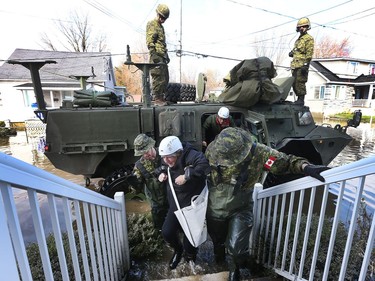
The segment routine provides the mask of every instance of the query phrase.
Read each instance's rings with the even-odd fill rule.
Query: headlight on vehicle
[[[297,121],[298,125],[302,126],[306,126],[311,124],[315,122],[314,121],[312,115],[310,111],[300,111],[296,114],[298,115]]]

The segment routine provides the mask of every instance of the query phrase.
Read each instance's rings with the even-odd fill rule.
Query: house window
[[[341,88],[342,90],[343,88],[343,86],[339,86],[333,85],[332,88],[332,95],[331,99],[340,99]]]
[[[325,91],[325,86],[318,86],[314,87],[314,99],[324,99]]]
[[[74,92],[72,91],[62,91],[63,100],[68,100],[72,101],[73,99]]]
[[[351,74],[356,74],[358,70],[358,62],[348,62],[348,73]]]
[[[375,75],[375,64],[369,64],[369,75]]]
[[[35,96],[34,91],[30,90],[22,90],[22,91],[24,102],[25,107],[30,107],[37,102]]]

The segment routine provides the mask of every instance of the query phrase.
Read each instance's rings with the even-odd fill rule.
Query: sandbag
[[[106,91],[84,90],[77,90],[75,91],[74,92],[74,97],[73,104],[78,106],[85,107],[91,106],[94,107],[106,107],[113,106],[118,104],[118,99],[116,95],[112,92],[110,91]]]
[[[276,76],[276,71],[273,63],[268,57],[260,57],[258,58],[249,60],[245,60],[241,62],[232,69],[224,80],[227,87],[219,97],[218,100],[224,103],[245,108],[249,108],[259,102],[270,104],[274,103],[280,100],[282,91],[280,87],[270,80]]]

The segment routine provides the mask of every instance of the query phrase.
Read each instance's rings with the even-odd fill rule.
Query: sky
[[[290,60],[287,56],[299,34],[295,30],[298,19],[306,16],[310,18],[312,28],[309,32],[316,41],[325,36],[340,41],[348,37],[354,49],[350,56],[354,58],[375,60],[375,36],[372,28],[375,18],[375,2],[371,0],[320,0],[308,1],[286,0],[124,0],[66,0],[62,1],[50,0],[12,0],[2,4],[0,10],[1,43],[0,48],[0,65],[6,60],[16,48],[44,50],[40,42],[41,34],[45,33],[52,38],[59,35],[56,26],[56,20],[68,20],[71,12],[87,13],[94,32],[106,34],[107,40],[107,51],[111,52],[114,64],[119,65],[125,61],[126,45],[130,46],[131,52],[146,51],[145,38],[145,29],[147,22],[155,17],[156,6],[160,3],[168,5],[170,9],[170,18],[164,23],[171,60],[170,67],[171,77],[177,79],[179,68],[183,72],[194,74],[211,70],[224,76],[241,60],[255,58],[255,47],[271,49],[275,46],[285,52],[285,58],[280,64],[286,68],[289,66]],[[181,46],[183,57],[178,57],[174,51],[179,50]]]

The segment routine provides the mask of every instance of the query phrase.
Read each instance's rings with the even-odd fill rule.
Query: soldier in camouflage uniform
[[[288,55],[293,58],[291,63],[292,75],[295,79],[293,86],[293,90],[298,98],[295,104],[304,105],[304,100],[306,93],[306,84],[308,77],[309,65],[313,55],[314,51],[314,41],[313,37],[306,32],[311,28],[309,18],[302,18],[298,21],[296,31],[300,32],[300,36],[296,41],[293,50]]]
[[[227,260],[230,273],[229,280],[239,280],[240,276],[239,267],[245,263],[249,255],[249,240],[253,222],[253,205],[252,194],[255,183],[260,182],[262,172],[266,169],[275,174],[304,174],[312,176],[322,181],[325,179],[319,174],[328,167],[311,165],[305,158],[285,154],[259,143],[253,142],[250,133],[238,127],[230,127],[223,130],[208,147],[205,154],[211,166],[211,172],[209,176],[209,199],[207,213],[207,220],[208,232],[213,242],[216,261],[222,263],[225,259],[225,247],[227,252]]]
[[[146,29],[146,41],[147,47],[149,51],[150,63],[161,63],[161,64],[151,69],[150,71],[152,79],[152,92],[154,96],[154,100],[155,104],[161,106],[166,105],[164,97],[169,80],[168,64],[170,60],[167,51],[166,39],[164,29],[162,25],[166,20],[169,16],[170,11],[166,4],[159,4],[156,9],[157,15],[155,19],[148,22]]]
[[[135,156],[142,156],[135,164],[133,172],[136,177],[136,182],[137,188],[144,186],[144,192],[151,206],[151,213],[155,229],[161,230],[165,218],[169,207],[168,205],[166,191],[166,183],[158,181],[157,176],[160,172],[161,162],[161,158],[158,154],[156,149],[154,148],[155,142],[152,138],[144,134],[140,134],[135,138],[134,143]]]

